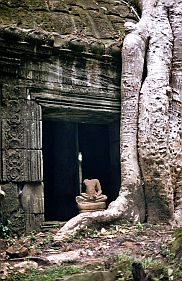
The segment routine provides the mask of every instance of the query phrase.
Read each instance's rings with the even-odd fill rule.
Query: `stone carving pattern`
[[[5,88],[4,90],[3,100],[3,104],[4,108],[2,120],[2,132],[3,136],[2,147],[3,176],[3,181],[42,181],[42,158],[40,136],[41,128],[40,113],[40,109],[38,105],[30,101],[25,100],[20,98],[20,91],[16,88],[14,90]]]

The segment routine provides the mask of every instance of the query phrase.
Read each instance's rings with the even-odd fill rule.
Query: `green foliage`
[[[135,226],[136,235],[137,233],[138,235],[143,233],[144,229],[144,225],[139,222],[139,224],[138,222]]]
[[[131,269],[132,269],[132,265],[134,262],[141,263],[145,271],[149,271],[150,272],[152,277],[151,281],[156,281],[173,280],[169,278],[169,274],[172,278],[173,276],[173,270],[165,264],[158,260],[154,259],[150,257],[145,258],[142,262],[141,261],[137,261],[132,257],[128,255],[123,254],[117,256],[114,265],[118,273],[117,276],[117,281],[132,281],[133,279]],[[182,279],[172,279],[174,280],[180,280]]]
[[[9,220],[2,220],[4,221],[0,222],[0,238],[6,239],[10,237],[9,236],[12,234],[11,225],[11,221]]]
[[[88,238],[86,237],[94,238],[98,236],[98,231],[96,229],[92,228],[88,229],[90,228],[86,228],[86,229],[81,231],[80,234],[81,238],[82,237]]]
[[[84,271],[80,269],[72,266],[63,266],[59,267],[52,267],[40,272],[34,269],[30,269],[26,274],[23,274],[19,272],[10,274],[8,278],[8,281],[52,281],[56,279],[57,278],[62,278],[68,275],[72,275],[74,274],[83,272]]]
[[[168,267],[167,265],[163,263],[158,260],[153,259],[149,257],[145,259],[144,259],[142,263],[144,269],[150,269],[152,273],[153,277],[152,279],[153,281],[168,280]]]
[[[94,228],[88,228],[86,227],[85,229],[80,231],[81,232],[74,234],[76,235],[71,235],[66,238],[65,237],[65,242],[71,243],[77,240],[80,240],[82,238],[94,238],[98,236],[98,230]]]
[[[146,269],[150,267],[156,267],[159,263],[159,262],[155,260],[150,257],[145,258],[142,262],[142,266],[143,264],[144,269]]]
[[[180,228],[176,230],[174,234],[175,239],[174,240],[172,244],[172,250],[175,254],[176,255],[180,258],[182,257],[182,228]]]
[[[115,264],[114,266],[117,271],[117,281],[128,281],[133,280],[131,270],[132,264],[134,261],[134,259],[130,256],[128,256],[124,254],[120,255],[118,255],[115,260],[114,264]]]
[[[53,234],[52,233],[48,233],[44,238],[43,236],[42,245],[42,246],[49,245],[54,241],[53,236]]]
[[[175,255],[170,246],[166,244],[162,244],[161,247],[161,248],[160,252],[162,256],[166,258],[167,262],[173,262],[175,257]]]

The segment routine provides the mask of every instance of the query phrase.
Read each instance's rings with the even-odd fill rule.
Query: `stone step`
[[[41,227],[41,230],[44,231],[56,228],[60,228],[67,222],[55,221],[47,221],[43,222],[43,223]]]
[[[69,277],[63,278],[59,278],[52,280],[55,281],[112,281],[116,280],[116,274],[118,274],[114,271],[94,271],[96,272],[92,272],[77,274],[75,274]]]

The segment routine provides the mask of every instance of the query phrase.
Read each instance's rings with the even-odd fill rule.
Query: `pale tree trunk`
[[[170,166],[172,179],[174,199],[174,218],[178,225],[182,225],[182,27],[182,1],[177,1],[171,2],[171,8],[169,14],[169,19],[173,35],[173,56],[171,69],[170,86],[171,86],[169,112],[169,139],[170,161]]]
[[[140,96],[139,125],[139,136],[138,140],[140,160],[140,164],[144,180],[148,220],[151,221],[165,221],[172,217],[173,211],[173,188],[170,167],[169,134],[169,95],[168,95],[170,79],[170,71],[172,58],[173,40],[172,32],[168,17],[168,10],[163,3],[159,3],[159,0],[157,4],[151,11],[150,20],[148,23],[149,35],[149,44],[146,57],[147,69],[146,77],[143,83]]]
[[[182,41],[182,0],[139,0],[142,11],[142,15],[141,19],[137,24],[131,23],[126,23],[126,36],[123,44],[122,55],[121,100],[121,134],[120,138],[121,154],[121,189],[118,198],[110,204],[107,210],[91,213],[80,214],[66,223],[55,236],[55,240],[60,240],[79,231],[92,223],[98,222],[111,221],[124,218],[133,221],[167,222],[172,221],[176,221],[179,225],[182,219],[182,115],[182,53],[181,49]]]
[[[181,135],[182,123],[181,113],[182,109],[181,105],[182,95],[181,90],[182,74],[181,70],[182,66],[182,56],[181,49],[182,33],[181,29],[182,21],[182,1],[156,1],[154,7],[151,11],[151,19],[149,22],[149,46],[147,52],[147,70],[146,77],[142,86],[140,98],[139,123],[139,136],[138,141],[140,160],[140,165],[144,181],[148,221],[153,222],[163,222],[175,219],[179,225],[182,218],[181,214],[182,186],[181,170],[182,162],[182,150]]]

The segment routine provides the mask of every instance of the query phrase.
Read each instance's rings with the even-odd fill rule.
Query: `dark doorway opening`
[[[118,195],[120,187],[120,167],[119,144],[119,122],[115,122],[111,124],[98,124],[76,123],[48,120],[43,120],[43,159],[44,177],[45,217],[46,220],[54,220],[65,221],[78,214],[78,211],[75,198],[80,192],[80,177],[78,156],[80,152],[82,156],[81,168],[82,172],[82,180],[86,178],[90,179],[95,178],[99,179],[104,194],[108,196],[107,204],[116,199]]]

